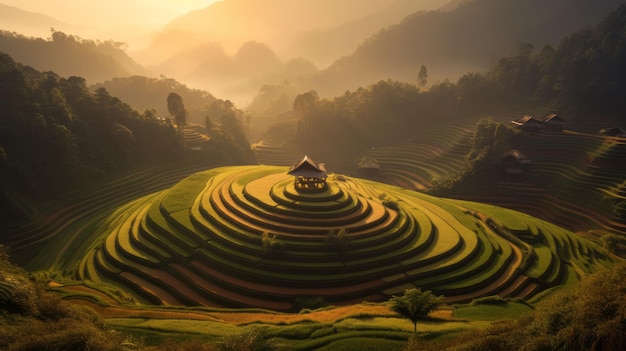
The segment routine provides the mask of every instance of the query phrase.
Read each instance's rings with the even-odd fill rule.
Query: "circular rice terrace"
[[[73,272],[74,278],[126,291],[137,301],[152,304],[227,307],[257,307],[275,310],[290,310],[298,297],[320,297],[333,304],[348,304],[366,301],[382,301],[411,287],[419,287],[445,296],[448,302],[459,302],[494,294],[504,297],[529,297],[550,287],[577,282],[581,276],[611,267],[613,262],[600,246],[559,227],[517,212],[483,204],[436,198],[384,184],[336,175],[329,176],[325,190],[313,193],[299,192],[284,166],[240,166],[219,168],[196,173],[168,189],[136,200],[112,214],[95,243],[85,252]]]

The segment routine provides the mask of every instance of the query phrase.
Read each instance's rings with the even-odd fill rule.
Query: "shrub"
[[[51,351],[72,350],[79,351],[83,350],[96,351],[108,351],[119,350],[119,347],[123,340],[123,336],[116,332],[108,332],[91,324],[76,320],[69,319],[65,319],[52,323],[34,319],[30,319],[12,330],[13,332],[6,346],[6,351],[32,351],[47,350]]]
[[[293,305],[293,310],[297,311],[310,310],[314,310],[325,307],[331,305],[322,297],[316,296],[318,297],[299,297],[294,299]]]
[[[489,305],[505,305],[507,304],[507,300],[500,297],[501,296],[494,295],[492,296],[488,296],[480,298],[475,299],[472,301],[472,305],[478,305],[482,304]]]
[[[555,345],[562,349],[589,349],[593,345],[596,349],[609,350],[626,350],[626,323],[624,323],[624,311],[626,311],[626,300],[623,295],[626,290],[626,264],[622,262],[618,264],[609,271],[595,274],[584,279],[575,291],[557,295],[547,302],[548,308],[538,313],[532,325],[534,333],[543,336],[551,336]]]
[[[400,207],[397,201],[391,200],[384,200],[382,203],[384,206],[393,210],[398,211],[400,210]]]
[[[16,313],[26,315],[33,315],[37,314],[37,294],[34,285],[26,278],[18,275],[10,274],[3,275],[0,275],[0,310],[4,310],[10,313]]]
[[[31,281],[25,277],[25,273],[9,263],[0,247],[0,349],[10,351],[35,351],[44,350],[48,351],[75,350],[103,351],[124,350],[121,346],[125,336],[117,332],[104,330],[104,323],[98,314],[88,307],[72,305],[64,301],[57,296],[43,290]]]
[[[282,346],[274,339],[270,339],[260,331],[256,329],[254,329],[238,335],[226,337],[219,346],[219,350],[224,351],[268,351],[279,350]]]
[[[166,342],[160,345],[148,349],[145,351],[208,351],[216,351],[219,349],[214,345],[204,343],[200,341],[187,341],[185,342]],[[133,348],[129,348],[129,351],[134,349]]]
[[[338,181],[345,182],[347,179],[344,175],[338,174],[337,173],[334,177],[334,179]]]

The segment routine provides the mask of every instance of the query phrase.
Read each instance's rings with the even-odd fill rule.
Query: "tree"
[[[414,323],[414,333],[417,333],[417,321],[428,316],[428,314],[436,309],[443,304],[443,297],[434,295],[430,290],[423,292],[419,289],[414,288],[410,289],[407,289],[402,296],[393,296],[389,301],[391,310],[408,319]]]
[[[278,239],[276,234],[273,235],[269,234],[270,233],[266,231],[262,233],[262,244],[264,251],[264,255],[266,255],[270,254],[274,252],[274,248],[278,247],[282,252],[284,249],[284,243]]]
[[[349,248],[350,244],[349,237],[347,236],[347,232],[345,228],[342,228],[337,231],[333,230],[330,230],[325,240],[326,245],[328,245],[331,249],[335,249],[340,254],[344,252]]]
[[[421,65],[418,75],[417,81],[419,87],[424,87],[427,83],[428,76],[427,69],[425,65]]]
[[[186,115],[187,113],[184,106],[182,97],[176,93],[170,93],[167,98],[167,102],[168,110],[171,115],[175,117],[176,122],[179,129],[185,126],[186,122]]]
[[[302,114],[302,118],[304,125],[304,129],[309,132],[314,126],[314,117],[316,108],[319,101],[319,97],[315,91],[312,91],[298,95],[295,99],[293,106],[293,110]]]
[[[207,131],[207,133],[210,133],[213,127],[212,121],[211,120],[208,114],[206,115],[205,116],[205,127]]]

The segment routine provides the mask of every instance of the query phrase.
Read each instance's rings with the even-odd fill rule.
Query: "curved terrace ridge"
[[[321,297],[334,304],[384,300],[412,286],[444,294],[449,301],[467,301],[478,297],[497,294],[506,297],[527,297],[552,286],[576,282],[581,275],[612,266],[612,261],[599,246],[563,229],[523,214],[488,205],[442,199],[366,180],[329,175],[324,188],[314,192],[298,192],[285,166],[240,166],[214,169],[196,173],[168,189],[125,205],[107,225],[101,227],[101,243],[87,250],[74,272],[76,278],[125,289],[138,302],[168,305],[198,305],[222,307],[257,307],[288,311],[297,297]]]

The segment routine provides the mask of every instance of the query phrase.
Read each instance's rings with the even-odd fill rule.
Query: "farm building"
[[[622,138],[626,137],[626,131],[624,128],[620,127],[614,127],[610,128],[605,128],[599,131],[599,134],[606,136],[613,137],[618,137]]]
[[[326,189],[326,184],[327,172],[324,163],[317,163],[307,156],[305,156],[302,160],[293,164],[287,173],[295,177],[295,188],[299,191],[321,191]]]
[[[381,167],[376,159],[372,157],[364,157],[359,160],[357,167],[356,174],[361,177],[370,178],[379,175]]]
[[[541,130],[544,126],[544,122],[541,121],[531,116],[527,115],[518,120],[514,121],[511,121],[513,124],[523,131],[534,132]]]
[[[549,114],[544,120],[544,126],[547,130],[552,131],[563,131],[565,124],[565,120],[562,118],[557,114]]]
[[[503,156],[502,160],[502,168],[505,174],[510,175],[523,174],[527,171],[528,167],[531,162],[527,157],[517,150],[510,150]]]

